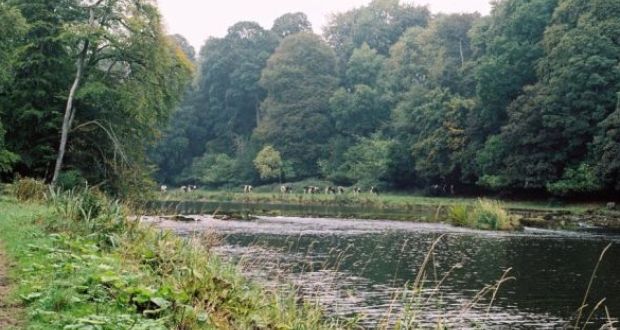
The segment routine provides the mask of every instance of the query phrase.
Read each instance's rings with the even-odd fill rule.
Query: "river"
[[[146,219],[183,235],[214,231],[223,238],[214,251],[240,265],[246,274],[267,286],[295,285],[306,302],[317,302],[333,316],[359,317],[360,324],[368,328],[391,324],[400,318],[412,319],[417,327],[432,327],[440,323],[455,328],[522,328],[553,329],[572,323],[584,296],[591,275],[601,252],[607,244],[612,243],[598,270],[582,320],[587,317],[595,304],[602,299],[606,299],[594,316],[591,326],[597,328],[608,321],[605,306],[612,317],[620,316],[620,236],[607,233],[555,231],[531,229],[515,233],[486,232],[452,227],[448,225],[393,221],[317,218],[277,217],[261,217],[253,221],[225,221],[204,217],[195,217],[202,220],[194,222],[177,222],[151,218]],[[435,239],[439,240],[427,265],[421,292],[413,296],[404,288],[411,287]],[[510,267],[507,277],[515,277],[501,284],[492,303],[493,289],[474,304],[479,292],[487,285],[494,285]]]

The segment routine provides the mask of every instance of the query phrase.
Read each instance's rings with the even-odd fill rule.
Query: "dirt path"
[[[19,328],[18,316],[21,311],[20,308],[9,300],[11,290],[8,275],[9,264],[3,248],[0,241],[0,329],[15,329]]]

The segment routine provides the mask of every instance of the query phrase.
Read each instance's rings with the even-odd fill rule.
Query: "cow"
[[[336,189],[334,187],[330,186],[326,186],[325,190],[325,194],[336,194]]]
[[[352,191],[353,191],[354,196],[359,196],[359,195],[361,192],[361,188],[357,187],[354,187]]]
[[[162,193],[166,193],[168,188],[166,185],[161,185],[160,188],[160,192]]]
[[[371,186],[370,191],[369,191],[371,195],[378,195],[379,193],[379,191],[377,187],[373,186]]]
[[[304,194],[315,194],[319,192],[320,188],[315,186],[306,186],[304,187],[303,188]]]
[[[344,187],[340,186],[338,186],[337,189],[337,193],[340,195],[344,194],[346,190],[345,189]]]
[[[281,185],[280,188],[280,192],[283,194],[291,193],[292,191],[292,187],[288,185]]]
[[[253,186],[251,185],[244,185],[244,190],[242,191],[247,194],[252,192],[253,190]]]
[[[188,192],[188,187],[187,186],[183,186],[180,188],[182,192]]]

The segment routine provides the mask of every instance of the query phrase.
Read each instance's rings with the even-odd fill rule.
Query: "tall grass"
[[[520,225],[518,219],[509,215],[501,202],[492,200],[480,199],[472,206],[468,206],[463,204],[457,204],[448,208],[448,218],[453,225],[485,230],[513,230],[518,229]]]
[[[48,187],[44,181],[30,178],[19,178],[12,186],[12,193],[18,200],[23,202],[30,201],[43,201],[45,198],[48,191]]]
[[[22,294],[23,300],[35,314],[31,322],[54,324],[53,328],[80,329],[97,324],[95,328],[124,329],[199,329],[207,328],[228,329],[319,329],[332,327],[325,317],[321,309],[298,301],[293,290],[267,290],[245,279],[237,267],[221,260],[208,249],[213,243],[200,236],[185,239],[166,231],[141,225],[137,221],[129,220],[125,206],[94,189],[80,189],[65,192],[49,191],[47,201],[50,211],[43,221],[38,220],[37,225],[45,229],[50,238],[50,243],[29,247],[28,255],[36,254],[47,255],[47,263],[35,265],[31,272],[26,273],[22,283],[29,285]],[[101,304],[112,307],[99,308]]]

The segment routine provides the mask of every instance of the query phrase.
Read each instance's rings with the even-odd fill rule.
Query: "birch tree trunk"
[[[57,157],[52,180],[51,182],[52,186],[56,185],[62,166],[66,149],[66,146],[71,125],[75,115],[75,111],[73,104],[76,92],[79,87],[82,77],[87,53],[89,45],[89,41],[85,40],[77,62],[77,69],[75,78],[69,93],[68,99],[66,105],[61,131],[61,138]]]

